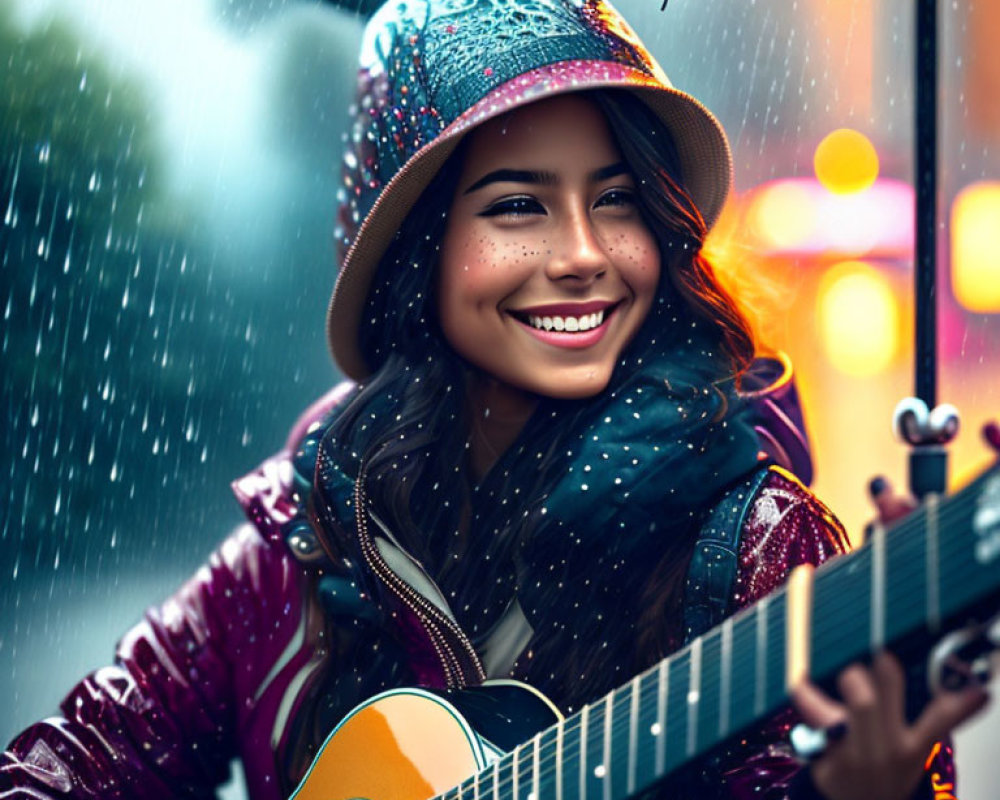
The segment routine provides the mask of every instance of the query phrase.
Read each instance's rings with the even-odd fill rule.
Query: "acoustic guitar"
[[[358,706],[331,733],[291,800],[619,800],[633,797],[668,779],[671,772],[788,705],[790,690],[806,677],[826,686],[842,668],[888,646],[925,680],[926,693],[984,678],[992,650],[1000,645],[995,619],[1000,605],[1000,466],[994,466],[958,493],[945,499],[931,497],[921,509],[890,530],[876,529],[864,546],[819,568],[799,566],[781,589],[741,612],[598,701],[565,718],[539,692],[513,681],[499,681],[452,693],[403,688],[382,694]]]

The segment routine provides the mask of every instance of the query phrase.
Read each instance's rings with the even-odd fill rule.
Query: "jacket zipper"
[[[398,576],[386,563],[368,533],[368,517],[363,486],[364,478],[363,466],[355,482],[354,493],[357,527],[362,553],[372,571],[420,621],[431,642],[442,668],[446,683],[448,688],[460,688],[471,683],[481,683],[486,677],[474,648],[462,629]],[[448,631],[463,649],[475,675],[468,676],[458,655],[452,647],[442,628]]]

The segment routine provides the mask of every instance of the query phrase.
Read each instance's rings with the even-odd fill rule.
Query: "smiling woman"
[[[659,280],[659,254],[656,240],[639,210],[634,182],[599,108],[591,101],[569,95],[531,105],[488,123],[471,135],[441,248],[438,284],[438,304],[442,329],[449,344],[479,370],[520,393],[567,398],[589,398],[606,388],[618,359],[649,313]]]
[[[802,670],[774,688],[757,666],[752,704],[730,691],[748,665],[784,665],[781,648],[764,651],[779,617],[766,605],[713,633],[705,632],[775,589],[795,565],[816,565],[846,550],[846,538],[838,522],[787,469],[809,467],[786,375],[775,381],[754,361],[752,331],[700,251],[731,186],[729,145],[716,118],[666,77],[614,9],[598,0],[389,2],[369,23],[362,48],[357,115],[344,160],[339,275],[327,317],[333,355],[349,380],[305,412],[285,448],[234,485],[248,524],[226,540],[206,567],[122,639],[116,665],[90,675],[68,695],[62,714],[25,730],[0,760],[0,794],[21,792],[24,797],[208,797],[221,781],[230,757],[242,757],[254,800],[286,799],[309,774],[312,760],[350,710],[388,689],[395,696],[433,697],[427,689],[471,705],[490,726],[479,685],[513,678],[546,693],[562,711],[583,711],[575,720],[539,735],[503,782],[498,761],[482,784],[474,777],[472,796],[539,796],[552,760],[560,760],[552,789],[563,800],[562,777],[594,796],[623,798],[661,781],[654,795],[674,798],[829,798],[831,800],[932,797],[930,779],[950,779],[949,748],[931,745],[984,702],[976,689],[932,701],[913,727],[903,718],[903,683],[896,661],[881,656],[873,669],[850,667],[841,678],[839,701],[804,682]],[[827,748],[805,770],[787,740],[792,698]],[[366,747],[337,773],[385,773],[385,751]],[[812,568],[798,571],[793,598],[781,602],[807,620]],[[400,794],[319,786],[317,795],[399,800]],[[529,724],[485,734],[493,744],[517,745],[532,734]],[[389,746],[395,738],[377,713],[372,738]],[[809,637],[787,635],[798,666]],[[420,747],[440,744],[412,719]],[[415,797],[426,797],[430,779],[417,775]],[[624,723],[612,724],[615,711],[628,710]],[[509,724],[515,707],[500,702]]]

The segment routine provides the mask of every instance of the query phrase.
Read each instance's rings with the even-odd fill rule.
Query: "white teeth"
[[[538,329],[573,332],[583,332],[599,326],[604,322],[604,310],[595,313],[578,317],[540,316],[528,316],[528,321],[531,326]]]

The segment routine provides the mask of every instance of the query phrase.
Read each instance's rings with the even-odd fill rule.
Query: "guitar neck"
[[[1000,468],[993,468],[952,498],[931,501],[890,531],[879,530],[857,551],[826,564],[816,572],[805,595],[783,588],[738,614],[610,694],[534,737],[457,787],[440,796],[440,800],[540,800],[544,798],[621,800],[651,786],[684,764],[788,704],[790,686],[788,648],[804,657],[811,679],[824,682],[848,664],[884,647],[937,634],[961,616],[995,608],[1000,591],[1000,574],[994,562],[1000,555]],[[805,626],[788,625],[811,595]]]

